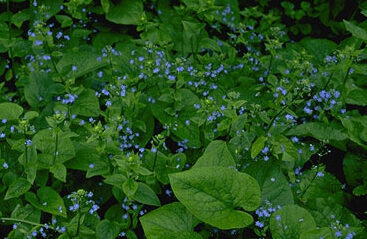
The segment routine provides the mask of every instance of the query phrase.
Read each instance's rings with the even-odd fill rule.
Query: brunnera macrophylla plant
[[[345,28],[353,35],[338,44],[326,39],[306,38],[298,42],[291,41],[279,15],[264,12],[255,7],[243,7],[234,0],[200,1],[149,1],[135,0],[113,1],[106,0],[36,1],[9,0],[0,2],[0,53],[4,60],[0,62],[0,234],[5,238],[94,238],[98,239],[133,238],[276,238],[366,238],[364,206],[352,206],[367,194],[366,184],[367,145],[365,43],[367,34],[363,27],[345,20]]]

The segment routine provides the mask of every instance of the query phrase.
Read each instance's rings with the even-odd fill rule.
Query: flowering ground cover
[[[182,239],[238,238],[310,239],[367,238],[367,66],[366,44],[367,40],[367,4],[362,1],[299,1],[175,0],[0,0],[0,237],[7,238],[112,239],[117,238]]]

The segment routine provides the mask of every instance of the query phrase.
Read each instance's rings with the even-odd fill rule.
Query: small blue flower
[[[255,227],[256,226],[260,228],[263,228],[264,226],[265,225],[261,222],[260,221],[256,221],[255,223]]]
[[[3,164],[3,168],[6,169],[8,169],[8,165],[5,161]]]

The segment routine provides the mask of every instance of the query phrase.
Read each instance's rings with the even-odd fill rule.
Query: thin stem
[[[46,39],[45,41],[46,51],[47,49],[47,51],[50,56],[51,60],[51,62],[55,71],[59,76],[62,81],[64,81],[64,80],[61,74],[58,70],[56,66],[56,64],[53,57],[52,56],[51,48],[50,48],[48,43]],[[40,31],[43,37],[46,38],[46,35],[41,31]]]
[[[347,72],[344,78],[343,83],[344,88],[346,83],[346,82],[348,78],[351,67],[349,66],[347,70]]]
[[[76,232],[75,238],[76,237],[79,235],[80,225],[81,216],[80,209],[78,211],[78,222]]]
[[[43,227],[45,226],[42,224],[37,223],[26,220],[14,218],[0,218],[0,221],[11,221],[24,223],[36,226]],[[52,226],[49,226],[50,229],[55,230]]]
[[[56,159],[58,152],[57,153],[58,149],[58,132],[56,132],[55,141],[55,151],[53,157],[52,165],[54,165],[56,161]]]
[[[10,14],[10,0],[7,0],[7,6],[8,22],[8,32],[9,30],[8,39],[9,43],[10,43],[12,38],[11,35],[11,15],[13,14]],[[13,59],[13,55],[12,46],[10,46],[9,49],[9,56],[11,64],[11,69],[14,74],[14,76],[16,75],[15,70]]]

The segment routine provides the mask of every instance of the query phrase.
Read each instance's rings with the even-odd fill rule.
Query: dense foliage
[[[365,44],[367,40],[367,3],[360,1],[282,1],[192,0],[171,1],[167,0],[0,0],[0,236],[7,238],[103,238],[194,239],[217,238],[284,238],[289,239],[366,238],[367,186],[367,58]]]

